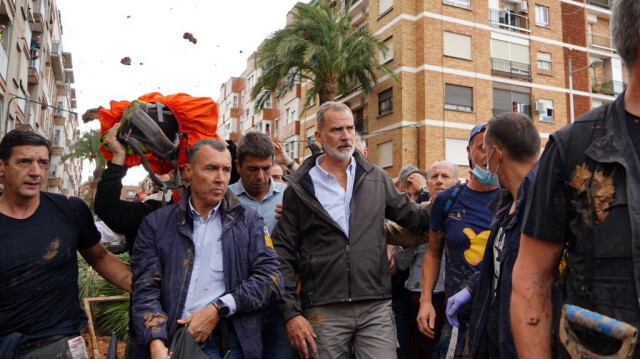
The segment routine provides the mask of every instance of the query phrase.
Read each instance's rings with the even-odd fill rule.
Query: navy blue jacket
[[[498,231],[502,223],[505,233],[505,237],[500,260],[500,273],[495,302],[498,307],[498,318],[500,353],[501,358],[517,358],[515,346],[510,321],[510,303],[512,286],[511,281],[513,269],[519,250],[521,231],[528,194],[538,168],[537,164],[525,177],[518,191],[515,210],[513,216],[504,224],[514,199],[507,190],[502,190],[488,206],[495,216],[490,228],[491,232],[487,242],[484,255],[478,272],[473,276],[469,286],[472,294],[471,316],[469,326],[469,348],[470,358],[487,358],[487,321],[490,310],[494,271],[493,247]]]
[[[132,303],[134,326],[140,343],[148,348],[149,341],[158,338],[168,342],[177,329],[177,320],[181,318],[187,295],[194,259],[194,247],[192,239],[193,219],[188,203],[191,192],[187,192],[178,203],[158,209],[146,217],[140,226],[131,257],[131,264],[133,272],[133,290]],[[282,295],[283,284],[279,261],[274,249],[266,245],[265,226],[261,218],[255,211],[243,207],[235,195],[228,190],[221,205],[222,231],[222,243],[226,294],[230,292],[236,302],[237,312],[230,317],[242,347],[245,358],[260,358],[262,350],[261,335],[262,316],[260,309],[266,306],[272,293],[276,293],[278,298]]]

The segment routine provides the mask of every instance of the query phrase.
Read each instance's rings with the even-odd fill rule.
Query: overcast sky
[[[225,1],[203,0],[118,0],[100,1],[78,0],[57,0],[63,26],[63,50],[72,54],[78,112],[81,116],[87,109],[101,106],[108,107],[110,100],[133,100],[147,92],[160,92],[165,95],[182,92],[195,96],[210,97],[217,101],[221,84],[233,76],[239,76],[246,67],[247,58],[268,35],[285,26],[286,16],[297,0],[239,0]],[[136,184],[147,173],[139,166],[125,177],[124,184]],[[190,32],[197,41],[195,45],[182,37],[185,32]],[[83,173],[84,181],[93,169],[86,163]],[[119,62],[124,57],[131,57],[131,66],[125,66]],[[90,127],[99,128],[98,120],[91,122]],[[89,126],[81,126],[84,131]]]

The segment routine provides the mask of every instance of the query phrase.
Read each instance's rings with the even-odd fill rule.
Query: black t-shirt
[[[78,331],[85,325],[86,317],[79,304],[78,289],[77,249],[90,248],[99,242],[100,235],[95,226],[91,212],[86,204],[79,198],[41,192],[39,208],[30,217],[21,220],[12,218],[0,213],[0,304],[0,337],[15,332],[36,336],[70,334]]]
[[[638,117],[625,111],[627,128],[629,137],[633,144],[636,151],[636,153],[640,158],[640,117]]]

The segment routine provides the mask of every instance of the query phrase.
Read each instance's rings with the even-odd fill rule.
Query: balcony
[[[511,31],[516,31],[524,33],[530,33],[529,22],[529,16],[521,15],[511,11],[504,11],[493,9],[489,9],[489,21],[491,26],[497,27]]]
[[[587,39],[589,47],[595,50],[601,50],[612,52],[616,51],[611,38],[605,35],[591,34],[587,33]]]
[[[43,25],[45,21],[46,17],[46,9],[45,5],[46,1],[44,0],[37,0],[35,3],[35,8],[31,10],[33,17],[29,19],[31,23],[32,30],[35,31],[42,32],[46,30]]]
[[[354,123],[356,132],[361,133],[368,133],[368,119],[367,117],[363,117],[361,118],[356,118],[355,122]]]
[[[605,94],[613,96],[617,96],[623,92],[626,85],[625,83],[616,81],[609,79],[595,78],[595,76],[592,80],[592,92]]]
[[[64,71],[61,44],[58,42],[53,41],[51,45],[51,66],[53,70],[55,81],[64,81]]]
[[[612,4],[612,0],[587,0],[586,3],[590,5],[593,5],[601,7],[609,10]]]
[[[492,59],[492,74],[511,77],[514,78],[518,78],[527,80],[531,80],[531,66],[528,64],[519,63],[511,61],[493,58]]]

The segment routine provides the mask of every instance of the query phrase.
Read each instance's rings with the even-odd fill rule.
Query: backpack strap
[[[445,221],[448,217],[451,210],[451,209],[456,202],[463,188],[467,186],[466,182],[461,184],[457,184],[455,185],[453,190],[447,198],[445,202],[443,216],[443,217]]]

